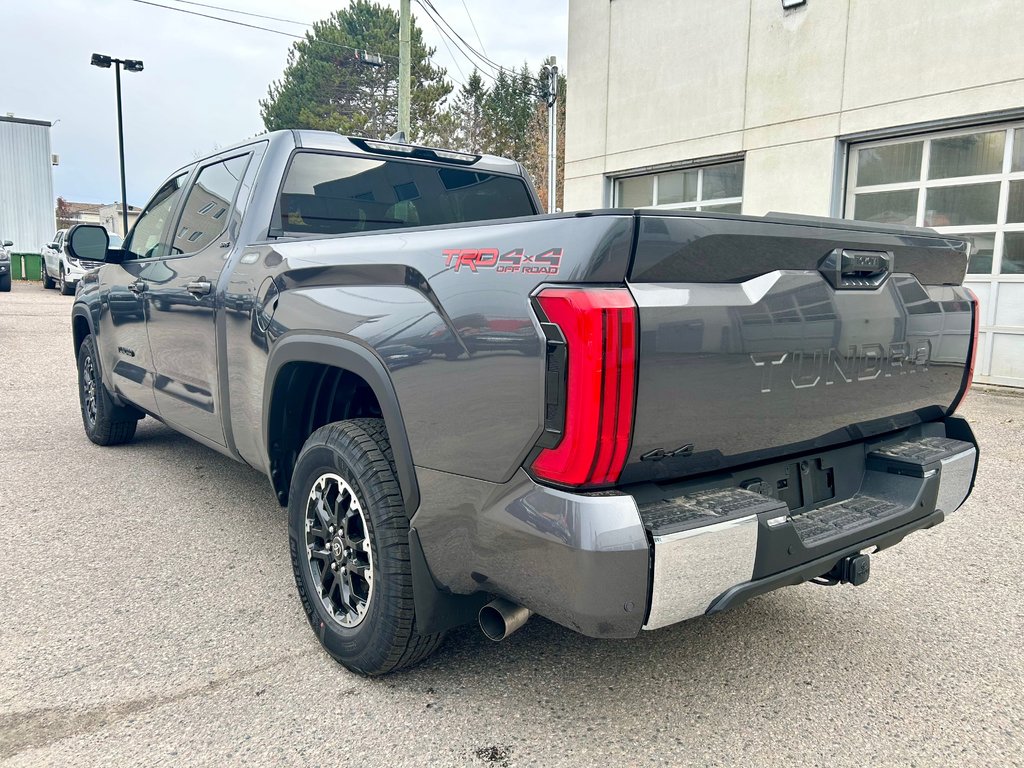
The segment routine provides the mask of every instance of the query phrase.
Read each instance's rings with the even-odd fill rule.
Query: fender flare
[[[351,337],[326,332],[290,331],[280,336],[271,349],[267,362],[264,386],[262,433],[268,469],[270,465],[270,411],[275,382],[282,368],[291,362],[307,362],[330,365],[350,372],[362,378],[370,386],[380,406],[392,449],[401,492],[410,520],[419,506],[419,493],[410,445],[396,391],[385,364],[377,354],[365,343]]]
[[[92,316],[87,306],[79,302],[75,302],[71,313],[74,351],[77,355],[77,349],[79,340],[74,337],[74,328],[77,318],[82,317],[88,328],[88,334],[95,337],[95,333]]]
[[[80,318],[87,328],[86,335],[91,335],[97,343],[97,357],[96,364],[99,368],[101,379],[115,403],[119,405],[124,405],[119,397],[115,394],[112,382],[107,376],[107,372],[103,364],[99,351],[97,330],[92,305],[76,300],[73,305],[71,315],[73,354],[76,365],[79,350],[85,336],[77,337],[75,327]]]

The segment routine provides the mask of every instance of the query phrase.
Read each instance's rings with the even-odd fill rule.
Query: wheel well
[[[381,417],[382,411],[374,391],[363,378],[342,368],[314,362],[289,362],[283,366],[275,378],[270,403],[267,440],[271,478],[279,503],[286,505],[294,465],[304,443],[314,431],[325,424],[352,418]]]
[[[74,350],[76,358],[83,342],[85,338],[89,335],[90,331],[88,323],[86,319],[80,315],[73,317],[73,334]]]

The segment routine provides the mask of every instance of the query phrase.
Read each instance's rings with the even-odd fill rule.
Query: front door
[[[232,241],[239,222],[236,197],[251,156],[247,153],[211,162],[200,168],[189,187],[181,213],[174,228],[169,255],[163,260],[162,269],[147,276],[148,334],[155,367],[154,394],[162,418],[168,423],[221,446],[225,444],[221,411],[217,335],[218,280],[231,250]]]
[[[146,278],[168,250],[168,227],[179,204],[189,171],[184,171],[169,180],[161,187],[140,216],[123,247],[123,261],[119,264],[109,263],[102,265],[99,278],[101,309],[97,339],[101,364],[107,384],[120,396],[150,413],[159,415],[153,391],[154,370],[146,326],[147,309],[145,300]]]

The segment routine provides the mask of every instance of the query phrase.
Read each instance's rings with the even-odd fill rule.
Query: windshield
[[[282,232],[293,234],[338,234],[518,217],[536,213],[528,188],[522,178],[432,164],[307,152],[295,154],[285,180],[279,203],[279,227]]]

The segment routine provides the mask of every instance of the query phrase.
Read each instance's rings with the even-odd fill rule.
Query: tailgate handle
[[[838,290],[868,290],[876,288],[884,282],[891,272],[893,257],[892,252],[884,252],[842,249],[837,248],[830,252],[823,261],[819,269],[832,286]]]

